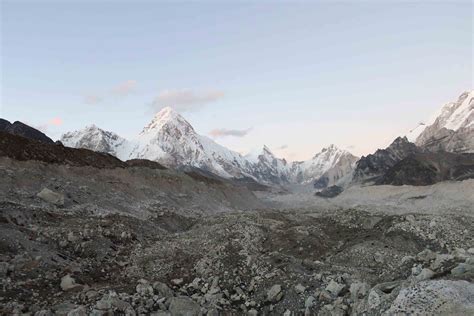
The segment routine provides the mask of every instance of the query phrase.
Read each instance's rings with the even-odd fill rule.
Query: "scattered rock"
[[[136,292],[141,296],[153,296],[154,292],[153,287],[145,280],[140,280],[140,282],[136,287]]]
[[[433,278],[433,276],[436,274],[433,271],[427,268],[423,268],[420,273],[415,277],[417,279],[415,280],[422,281],[427,280]]]
[[[65,200],[64,195],[55,192],[47,188],[45,188],[37,194],[38,197],[47,202],[53,204],[57,206],[64,206],[64,204]]]
[[[250,309],[247,314],[247,315],[252,316],[258,316],[258,311],[254,309]]]
[[[474,265],[466,263],[461,263],[451,270],[451,274],[456,276],[460,276],[468,273],[473,274],[474,274]]]
[[[313,296],[309,296],[305,301],[305,308],[310,308],[315,304],[316,300]]]
[[[174,294],[172,290],[164,283],[158,281],[153,283],[153,288],[157,294],[161,297],[169,298],[173,296]]]
[[[62,277],[61,281],[60,286],[63,291],[69,291],[78,289],[82,289],[83,286],[79,284],[76,283],[74,278],[72,278],[68,273],[66,276]]]
[[[338,283],[333,280],[332,279],[328,285],[327,284],[326,291],[327,291],[333,295],[336,296],[338,296],[342,291],[345,287],[345,285],[343,284]]]
[[[200,314],[200,306],[194,301],[190,298],[185,296],[182,296],[178,297],[173,297],[171,300],[169,308],[171,315],[176,316],[196,316]]]
[[[448,268],[453,265],[454,261],[454,256],[449,254],[436,254],[435,260],[432,263],[430,267],[434,270],[437,271],[443,272]]]
[[[295,287],[296,292],[299,294],[304,293],[306,289],[306,287],[300,284],[297,284]]]
[[[281,285],[277,284],[275,285],[273,285],[267,292],[267,299],[269,302],[276,303],[279,301],[280,301],[283,296],[282,288]]]
[[[68,312],[67,316],[88,316],[86,308],[84,306],[80,306],[74,309],[69,312]]]
[[[182,278],[177,278],[179,279],[172,279],[171,282],[173,285],[178,286],[182,285],[184,281]]]
[[[430,262],[430,261],[435,259],[436,257],[436,253],[435,253],[429,249],[426,249],[417,254],[416,259],[423,262]]]
[[[370,289],[370,287],[367,283],[363,282],[356,282],[351,284],[350,289],[351,296],[353,300],[360,299],[364,298],[366,296]]]

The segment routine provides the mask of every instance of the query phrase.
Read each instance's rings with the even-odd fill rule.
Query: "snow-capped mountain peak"
[[[194,129],[189,122],[171,107],[165,107],[157,113],[155,115],[148,125],[144,128],[140,134],[145,134],[150,132],[159,130],[165,127],[176,127],[186,132],[191,132],[195,133]]]
[[[66,146],[81,147],[110,153],[124,160],[136,158],[153,160],[169,166],[184,167],[188,166],[200,168],[217,174],[224,177],[250,177],[267,184],[280,184],[294,182],[300,183],[313,181],[332,168],[336,171],[327,176],[333,180],[347,173],[346,157],[355,157],[333,145],[327,147],[309,161],[288,163],[285,159],[278,158],[267,145],[245,156],[228,149],[209,138],[198,134],[186,119],[170,107],[166,107],[157,113],[135,139],[128,141],[113,133],[102,130],[95,126],[89,126],[80,131],[65,134],[62,139]],[[340,168],[341,163],[344,168]]]
[[[448,103],[443,106],[427,121],[425,125],[419,126],[410,132],[407,136],[410,141],[414,142],[418,145],[433,151],[443,150],[457,152],[474,152],[474,90],[464,92],[458,97],[457,101]]]
[[[61,141],[65,146],[79,148],[87,148],[96,151],[109,153],[121,159],[127,158],[128,150],[128,141],[113,132],[106,131],[93,124],[89,124],[84,129],[67,133],[62,136]]]
[[[339,148],[333,144],[329,145],[330,146],[325,147],[318,153],[314,155],[312,159],[302,162],[296,163],[300,165],[300,177],[307,178],[311,175],[318,177],[328,170],[345,154],[349,154],[347,151]]]

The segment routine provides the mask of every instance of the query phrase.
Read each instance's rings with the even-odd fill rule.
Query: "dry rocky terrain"
[[[119,164],[108,155],[101,160],[89,160],[88,151],[80,151],[79,159],[58,144],[50,146],[58,146],[53,156],[31,149],[32,157],[1,154],[0,161],[0,270],[1,277],[0,313],[7,315],[364,315],[422,314],[467,315],[474,313],[474,221],[471,201],[473,180],[417,188],[384,186],[350,188],[333,200],[316,197],[310,192],[262,192],[255,194],[243,186],[191,172],[186,173],[160,168],[143,160]],[[451,206],[440,202],[447,198],[438,192],[456,192]],[[106,166],[92,166],[93,161],[102,161]],[[441,206],[429,208],[439,202]]]

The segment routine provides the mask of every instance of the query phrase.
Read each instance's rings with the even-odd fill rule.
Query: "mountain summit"
[[[431,151],[437,151],[442,150],[446,151],[464,153],[474,152],[474,90],[462,93],[455,102],[450,102],[441,107],[441,109],[425,124],[422,123],[413,130],[407,135],[408,139],[417,145],[425,148]]]

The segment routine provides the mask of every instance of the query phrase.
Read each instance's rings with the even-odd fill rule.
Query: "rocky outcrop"
[[[474,314],[474,284],[466,281],[438,280],[433,281],[427,281],[412,285],[402,289],[387,311],[389,315],[411,314],[438,315],[470,315]]]
[[[8,157],[13,159],[22,161],[33,160],[49,163],[60,164],[75,166],[90,166],[100,168],[115,168],[120,167],[124,168],[128,165],[111,155],[84,149],[78,149],[65,147],[51,143],[43,143],[23,137],[3,132],[0,132],[0,156]]]
[[[49,188],[45,188],[36,195],[40,198],[46,202],[53,204],[57,206],[63,206],[65,201],[64,195],[61,194],[48,189]]]
[[[457,181],[474,178],[474,154],[458,154],[446,152],[437,152],[435,153],[424,153],[412,154],[397,163],[385,172],[382,177],[377,180],[376,184],[407,185],[430,185],[442,181],[452,180]]]
[[[0,118],[0,131],[24,137],[33,140],[45,143],[52,144],[55,142],[50,138],[40,131],[21,122],[15,121],[13,124],[6,120]]]
[[[315,193],[316,196],[327,198],[331,198],[336,196],[343,192],[343,188],[335,185],[328,187],[320,191]]]
[[[390,146],[385,149],[379,149],[373,154],[367,156],[363,156],[356,164],[356,167],[353,174],[352,182],[376,181],[386,173],[391,168],[400,161],[410,155],[424,152],[425,151],[412,143],[405,137],[399,137],[394,140]]]

